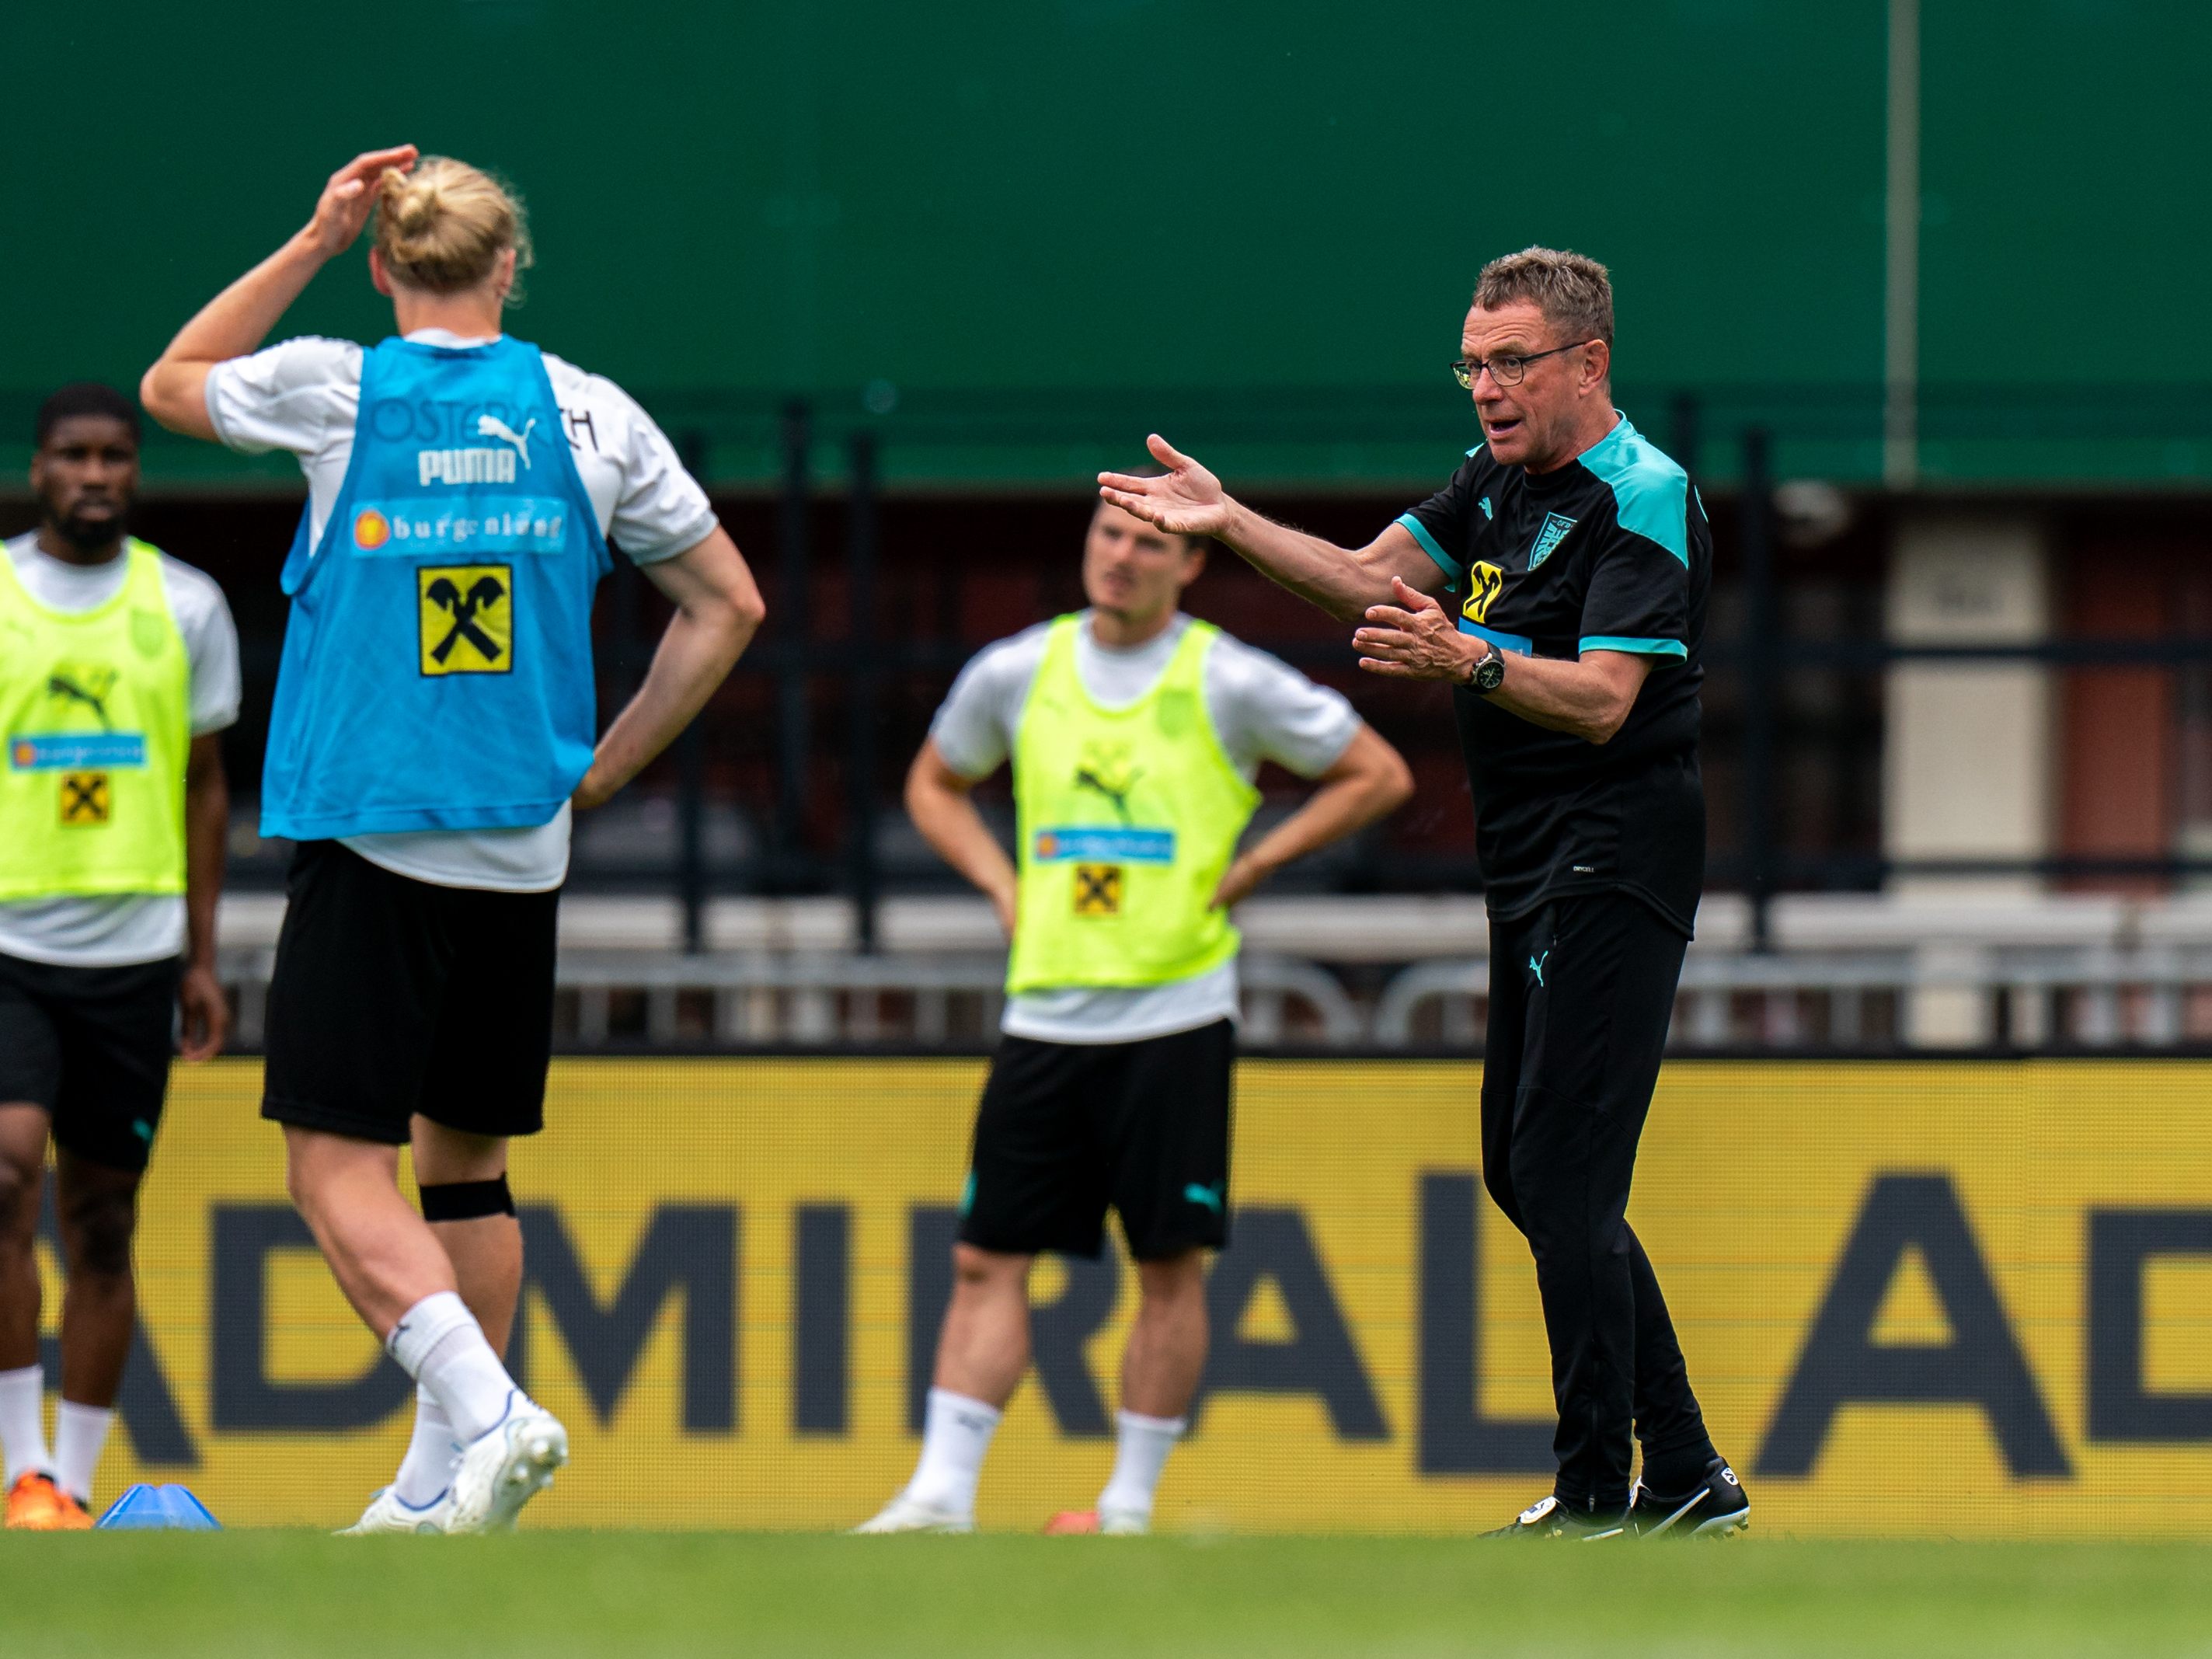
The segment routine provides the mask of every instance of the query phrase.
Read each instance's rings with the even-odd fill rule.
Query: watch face
[[[1504,664],[1501,657],[1494,654],[1486,658],[1476,665],[1472,676],[1472,683],[1477,690],[1486,692],[1495,690],[1502,683],[1504,674]]]

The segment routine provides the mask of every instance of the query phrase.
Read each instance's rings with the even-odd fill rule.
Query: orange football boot
[[[1095,1534],[1100,1531],[1099,1516],[1095,1510],[1062,1511],[1056,1514],[1046,1523],[1043,1531],[1046,1535],[1066,1535]]]
[[[9,1529],[58,1531],[91,1529],[94,1522],[84,1505],[58,1487],[51,1476],[40,1471],[29,1471],[21,1475],[9,1492],[6,1501],[5,1527]]]

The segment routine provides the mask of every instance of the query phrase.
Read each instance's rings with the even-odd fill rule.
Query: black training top
[[[1448,486],[1399,519],[1464,596],[1459,627],[1512,652],[1570,659],[1588,650],[1630,651],[1656,659],[1625,725],[1604,746],[1536,726],[1465,687],[1455,690],[1455,706],[1477,814],[1477,845],[1492,919],[1513,920],[1564,892],[1621,890],[1645,900],[1687,936],[1692,929],[1704,877],[1705,812],[1698,758],[1701,643],[1712,562],[1709,526],[1685,471],[1621,418],[1601,441],[1562,468],[1536,476],[1474,449]]]

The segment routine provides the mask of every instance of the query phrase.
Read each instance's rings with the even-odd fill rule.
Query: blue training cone
[[[96,1529],[154,1529],[222,1530],[221,1524],[190,1489],[181,1485],[137,1484],[128,1488],[105,1512],[96,1524]]]

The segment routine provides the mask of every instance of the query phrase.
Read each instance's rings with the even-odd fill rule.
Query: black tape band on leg
[[[499,1215],[515,1215],[515,1206],[505,1176],[489,1180],[423,1185],[420,1188],[421,1210],[425,1220],[432,1222],[461,1221]]]

